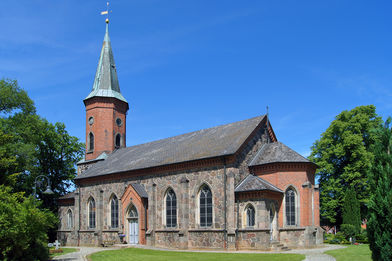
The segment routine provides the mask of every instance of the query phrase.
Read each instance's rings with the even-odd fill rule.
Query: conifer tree
[[[360,231],[361,220],[360,211],[360,204],[356,196],[356,193],[354,189],[348,189],[345,194],[343,208],[343,224],[347,224],[352,225],[357,233]]]
[[[392,260],[392,128],[390,128],[391,118],[389,118],[386,122],[384,127],[378,129],[377,134],[380,138],[373,148],[375,157],[375,159],[369,172],[369,180],[371,195],[369,203],[369,215],[368,228],[367,226],[369,241],[373,260]]]

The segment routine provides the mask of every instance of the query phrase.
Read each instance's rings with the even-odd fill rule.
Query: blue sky
[[[392,114],[392,32],[391,1],[212,1],[114,0],[109,3],[112,10],[109,29],[121,90],[130,105],[127,121],[127,146],[133,145],[265,114],[268,104],[272,125],[279,140],[305,156],[309,154],[311,145],[326,129],[337,114],[360,105],[374,104],[383,119]],[[105,18],[99,14],[106,9],[106,1],[46,0],[1,0],[0,17],[2,31],[0,35],[0,77],[16,79],[35,102],[39,114],[52,122],[65,122],[69,133],[85,141],[85,109],[82,101],[91,90],[105,31]]]

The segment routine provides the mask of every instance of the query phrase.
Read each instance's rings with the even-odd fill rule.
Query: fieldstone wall
[[[268,229],[240,229],[239,231],[238,229],[237,242],[237,249],[240,250],[270,250],[270,230]]]

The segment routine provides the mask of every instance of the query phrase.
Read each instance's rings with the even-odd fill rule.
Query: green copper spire
[[[116,98],[122,101],[127,102],[123,96],[120,91],[116,69],[112,50],[108,30],[108,25],[109,21],[106,19],[106,31],[98,65],[94,81],[93,88],[91,92],[85,99],[86,100],[93,97],[111,97]]]

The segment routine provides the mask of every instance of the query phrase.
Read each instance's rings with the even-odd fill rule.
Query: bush
[[[345,237],[345,239],[349,240],[351,238],[355,237],[356,233],[357,235],[357,230],[355,226],[351,224],[342,224],[341,226],[341,230]]]
[[[362,229],[360,233],[359,233],[355,236],[356,240],[356,242],[366,244],[368,244],[368,240],[367,231],[366,229]]]
[[[46,210],[41,210],[38,208],[40,203],[32,197],[25,198],[19,193],[12,193],[10,188],[0,184],[0,260],[48,260],[47,235],[48,229],[55,226],[57,219],[54,214]]]

